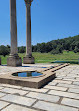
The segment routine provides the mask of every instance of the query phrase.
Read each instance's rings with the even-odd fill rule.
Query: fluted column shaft
[[[32,52],[31,41],[31,9],[30,4],[27,3],[26,6],[26,56],[32,56]]]
[[[9,54],[14,55],[16,55],[18,53],[17,46],[17,27],[16,14],[16,0],[10,0],[10,27],[11,41],[11,53]]]
[[[25,0],[26,8],[26,57],[23,58],[23,63],[26,64],[34,64],[35,62],[33,55],[32,57],[32,52],[31,39],[31,2],[34,0]]]
[[[16,14],[16,0],[10,0],[10,27],[11,41],[11,50],[9,58],[7,58],[7,65],[10,66],[16,67],[17,66],[21,66],[22,65],[22,61],[20,57],[18,55],[17,42],[17,27]]]

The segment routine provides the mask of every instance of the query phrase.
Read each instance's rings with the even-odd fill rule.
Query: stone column
[[[18,55],[17,42],[17,27],[16,14],[16,0],[10,0],[10,27],[11,41],[11,50],[9,58],[7,60],[7,64],[8,66],[12,66],[16,67],[17,66],[21,66],[22,65],[22,61],[20,57]]]
[[[26,57],[23,58],[23,63],[26,64],[30,64],[34,63],[34,56],[33,58],[32,53],[31,40],[31,2],[34,0],[25,0],[26,6]]]

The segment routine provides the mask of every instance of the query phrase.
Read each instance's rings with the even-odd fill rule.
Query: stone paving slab
[[[62,78],[62,80],[69,81],[78,82],[79,80],[75,79],[66,78]]]
[[[28,93],[28,91],[24,91],[16,89],[9,88],[5,88],[1,90],[2,92],[14,94],[24,95]]]
[[[57,84],[56,82],[51,82],[47,84],[49,85],[53,85],[53,86]]]
[[[13,85],[7,84],[0,84],[0,111],[79,111],[79,65],[70,65],[68,66],[56,71],[56,78],[40,89],[37,89],[25,87]],[[22,71],[27,70],[41,70],[41,68],[42,66],[47,67],[54,66],[51,64],[52,65],[47,64],[49,65],[41,64],[43,65],[38,64],[36,65],[31,64],[33,65],[23,65],[22,67],[15,67],[17,68],[12,67],[0,66],[0,74],[3,74],[20,70],[20,68],[22,68]],[[46,70],[44,69],[42,69],[42,70]]]
[[[0,97],[5,96],[7,94],[0,92]]]
[[[65,91],[67,90],[67,88],[55,86],[52,86],[46,85],[44,88],[56,90]]]
[[[59,80],[53,80],[52,84],[53,82],[57,83],[61,83],[70,84],[73,83],[71,81],[67,81]],[[51,83],[50,85],[52,85]]]
[[[78,109],[66,106],[59,105],[55,104],[42,101],[38,101],[34,106],[36,108],[43,109],[41,110],[54,111],[78,111]]]
[[[79,85],[79,82],[73,82],[74,85]]]
[[[49,94],[58,96],[71,98],[78,99],[79,99],[79,94],[71,93],[59,91],[52,90],[47,93]]]
[[[14,88],[18,89],[23,88],[21,86],[17,86],[8,84],[0,84],[0,86],[5,87]]]
[[[33,99],[25,97],[14,95],[9,94],[5,96],[0,99],[2,100],[15,103],[27,106],[31,106],[36,100],[37,99]]]
[[[5,87],[0,87],[0,90],[4,88]]]
[[[38,111],[36,110],[24,107],[17,105],[12,104],[12,105],[9,106],[2,110],[0,111]]]
[[[79,108],[79,100],[70,99],[66,98],[63,98],[62,102],[61,103],[65,105],[71,106],[74,107],[72,106],[77,107]]]
[[[0,101],[0,110],[8,105],[10,104],[8,102]]]
[[[79,89],[71,88],[69,88],[68,92],[77,93],[79,93]]]
[[[79,90],[79,86],[76,85],[66,84],[59,83],[57,86],[63,87],[74,88],[78,88]]]
[[[37,93],[33,92],[31,92],[25,96],[29,97],[41,100],[53,102],[58,102],[60,98],[61,97],[55,96],[44,94]]]
[[[46,89],[40,88],[42,89],[36,89],[27,87],[23,87],[22,90],[30,91],[37,92],[45,93],[50,89]]]

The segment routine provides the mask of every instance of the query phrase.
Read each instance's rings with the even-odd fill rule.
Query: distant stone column
[[[34,59],[33,55],[32,57],[32,53],[31,40],[31,2],[34,0],[25,0],[26,6],[26,57],[23,58],[23,63],[26,64],[31,64],[35,62]]]
[[[18,55],[17,42],[17,27],[16,14],[16,0],[10,0],[10,27],[11,41],[11,50],[9,58],[7,60],[7,64],[8,66],[12,66],[16,67],[17,66],[21,66],[22,65],[22,61],[20,57]]]

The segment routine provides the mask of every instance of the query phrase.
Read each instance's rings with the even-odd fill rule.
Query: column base
[[[1,64],[1,57],[0,59],[0,66]]]
[[[35,60],[33,56],[29,57],[24,57],[23,59],[23,63],[26,64],[35,64]]]
[[[17,67],[18,66],[22,66],[22,61],[21,57],[17,56],[11,56],[13,57],[9,57],[7,60],[7,66]]]

